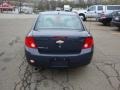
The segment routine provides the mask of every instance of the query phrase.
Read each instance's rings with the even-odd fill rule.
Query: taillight
[[[25,45],[30,48],[37,48],[37,46],[33,37],[31,36],[27,36],[25,39]]]
[[[92,37],[86,37],[84,41],[83,48],[84,49],[91,48],[93,46],[94,42]]]

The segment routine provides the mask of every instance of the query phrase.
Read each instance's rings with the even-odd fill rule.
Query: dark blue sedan
[[[51,68],[68,68],[77,67],[81,65],[86,65],[90,63],[93,55],[93,52],[94,44],[92,35],[87,31],[80,18],[76,13],[69,12],[55,11],[51,11],[49,12],[41,12],[38,17],[32,29],[27,35],[25,39],[25,53],[27,61],[32,65],[36,67]]]

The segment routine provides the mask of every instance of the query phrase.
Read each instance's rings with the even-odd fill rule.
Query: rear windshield
[[[78,17],[74,15],[60,15],[56,14],[58,15],[40,15],[37,21],[34,29],[36,30],[45,29],[53,29],[51,30],[58,29],[66,29],[66,30],[68,29],[71,30],[69,29],[74,30],[76,29],[83,30],[82,24],[79,18],[80,17]]]

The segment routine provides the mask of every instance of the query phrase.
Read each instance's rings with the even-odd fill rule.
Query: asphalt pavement
[[[108,26],[104,26],[100,23],[92,19],[90,19],[86,22],[84,22],[86,26],[91,32],[94,38],[95,42],[94,56],[93,57],[92,62],[90,65],[73,69],[63,70],[51,70],[47,69],[43,70],[37,70],[29,65],[27,63],[24,56],[24,40],[25,36],[31,28],[32,24],[34,21],[36,17],[36,15],[29,16],[29,15],[12,16],[12,18],[11,18],[10,14],[8,19],[7,17],[9,16],[1,16],[0,14],[0,90],[120,90],[120,30],[119,30],[115,27]]]

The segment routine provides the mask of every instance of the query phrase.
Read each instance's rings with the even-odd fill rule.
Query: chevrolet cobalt
[[[36,67],[51,68],[68,68],[77,67],[82,65],[86,65],[90,63],[93,55],[94,43],[93,38],[89,31],[87,31],[87,30],[79,16],[75,13],[70,12],[58,11],[50,11],[48,12],[41,12],[38,17],[32,29],[27,35],[25,39],[25,53],[28,63]]]

